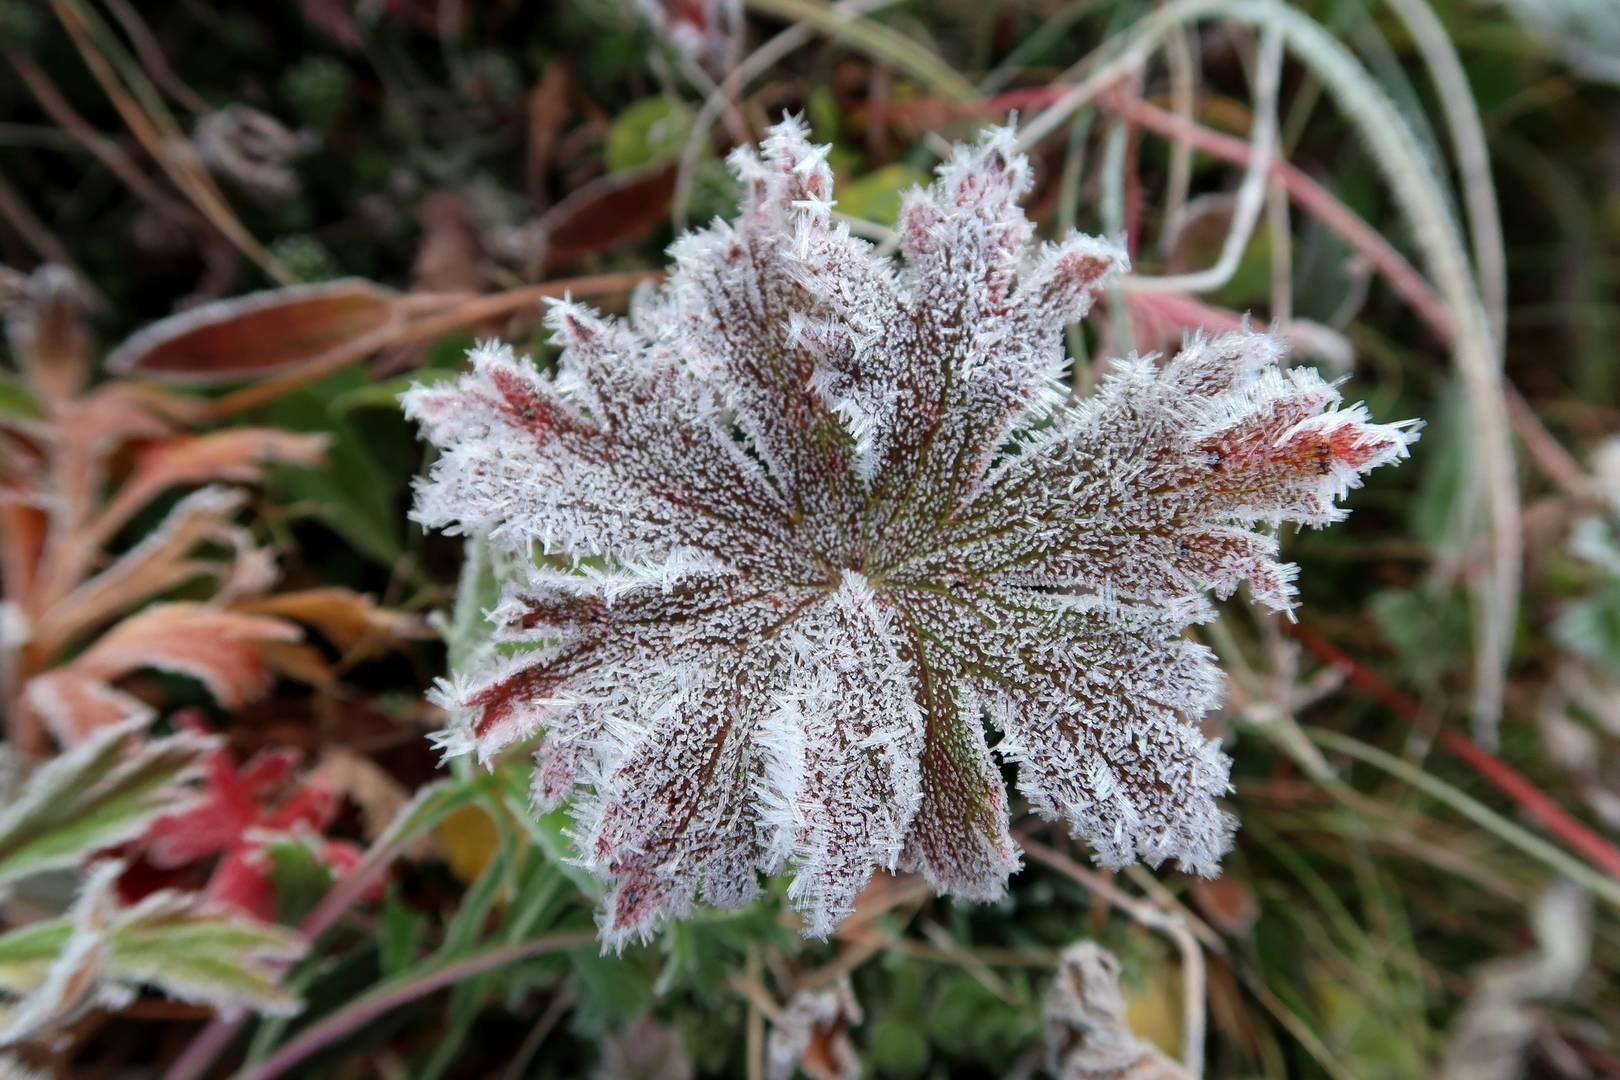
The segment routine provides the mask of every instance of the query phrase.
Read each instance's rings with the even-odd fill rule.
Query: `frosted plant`
[[[1280,371],[1278,342],[1253,331],[1193,342],[1171,361],[1121,360],[1090,400],[1068,407],[1059,391],[1062,331],[1127,260],[1115,245],[1080,235],[1031,252],[1032,228],[1017,205],[1031,172],[1003,129],[954,154],[931,189],[907,197],[898,225],[903,264],[895,265],[832,221],[832,173],[794,119],[729,162],[746,190],[739,216],[678,240],[669,279],[622,322],[561,302],[548,315],[563,351],[553,374],[493,343],[472,350],[473,371],[456,383],[413,388],[405,406],[443,453],[417,495],[421,523],[467,533],[544,564],[508,587],[494,618],[514,653],[496,669],[439,690],[455,718],[444,745],[486,760],[541,730],[534,800],[549,809],[574,793],[582,861],[612,885],[601,920],[604,942],[617,946],[704,901],[735,906],[756,896],[758,872],[796,871],[788,891],[814,936],[831,932],[877,867],[917,869],[943,894],[992,900],[1019,864],[1002,777],[983,725],[988,719],[1032,809],[1069,825],[1108,867],[1170,859],[1213,876],[1235,826],[1215,802],[1228,788],[1228,761],[1196,724],[1221,689],[1211,654],[1182,635],[1244,581],[1259,602],[1287,611],[1293,570],[1278,561],[1275,525],[1337,521],[1336,501],[1369,468],[1401,457],[1413,435],[1401,425],[1374,425],[1311,370]]]
[[[1082,940],[1062,950],[1056,977],[1047,994],[1043,1012],[1047,1074],[1057,1080],[1191,1080],[1192,1074],[1167,1058],[1151,1043],[1132,1032],[1127,1017],[1127,1006],[1120,984],[1120,961],[1094,941]]]
[[[846,973],[829,986],[796,991],[773,1019],[767,1046],[766,1069],[767,1080],[791,1080],[801,1072],[811,1080],[859,1080],[862,1071],[860,1060],[850,1037],[850,1029],[862,1023],[863,1012]]]

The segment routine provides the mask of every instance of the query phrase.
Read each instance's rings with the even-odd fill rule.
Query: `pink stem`
[[[299,926],[299,932],[311,945],[387,870],[404,845],[396,843],[373,850],[348,874],[339,879]],[[164,1080],[199,1080],[236,1035],[246,1021],[246,1016],[217,1016],[208,1023],[164,1074]]]
[[[1449,312],[1423,276],[1371,226],[1300,169],[1281,159],[1274,161],[1269,172],[1284,188],[1293,201],[1314,215],[1365,257],[1425,322],[1439,340],[1453,341],[1453,326]],[[1245,166],[1253,153],[1247,142],[1192,122],[1140,99],[1116,92],[1101,94],[1095,103],[1134,125],[1151,130],[1171,140],[1184,142],[1205,153]],[[882,111],[893,115],[925,106],[943,108],[945,115],[1000,115],[1014,109],[1047,105],[1062,95],[1064,87],[1048,86],[1013,90],[973,103],[904,102],[886,104]]]
[[[300,1033],[260,1065],[243,1073],[240,1080],[274,1080],[305,1059],[356,1031],[374,1019],[422,997],[493,969],[549,953],[592,943],[597,939],[592,929],[559,933],[521,943],[488,950],[443,967],[379,993],[362,997]]]
[[[1438,744],[1499,789],[1549,831],[1613,877],[1620,881],[1620,849],[1584,824],[1513,767],[1427,713],[1416,699],[1395,687],[1343,649],[1306,624],[1279,620],[1281,626],[1315,655],[1344,671],[1348,682],[1384,703],[1419,729],[1435,731]]]
[[[215,1016],[187,1046],[165,1073],[165,1080],[199,1080],[214,1061],[224,1050],[240,1028],[242,1021],[238,1019],[225,1020]]]
[[[1440,339],[1449,342],[1454,338],[1450,314],[1423,276],[1372,227],[1301,170],[1284,160],[1273,161],[1270,171],[1294,201],[1335,232],[1372,263]],[[1141,100],[1128,99],[1120,95],[1105,95],[1098,103],[1131,122],[1237,164],[1247,164],[1252,150],[1243,140],[1205,128]]]

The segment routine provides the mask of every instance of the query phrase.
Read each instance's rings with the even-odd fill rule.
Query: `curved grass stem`
[[[484,949],[448,964],[366,993],[302,1032],[259,1065],[244,1072],[239,1080],[272,1080],[283,1075],[303,1061],[362,1028],[371,1021],[427,995],[492,970],[551,953],[595,943],[594,929],[560,932],[529,941]]]
[[[1460,233],[1442,186],[1405,118],[1352,52],[1311,16],[1277,0],[1178,0],[1154,11],[1070,70],[1066,77],[1080,80],[1026,125],[1018,141],[1026,148],[1057,129],[1074,110],[1100,96],[1129,71],[1137,69],[1174,30],[1204,19],[1229,19],[1280,34],[1293,55],[1316,75],[1368,147],[1396,200],[1450,317],[1454,358],[1472,412],[1476,467],[1472,474],[1478,504],[1487,507],[1487,571],[1473,582],[1476,632],[1474,711],[1476,738],[1492,745],[1500,717],[1513,621],[1518,605],[1522,555],[1518,486],[1501,371],[1501,342],[1494,334]]]
[[[1603,874],[1492,810],[1471,796],[1408,762],[1346,735],[1314,727],[1304,727],[1305,733],[1319,745],[1372,765],[1445,804],[1506,843],[1591,892],[1614,908],[1620,909],[1620,882]]]

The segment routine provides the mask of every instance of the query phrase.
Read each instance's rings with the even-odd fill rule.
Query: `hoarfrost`
[[[1213,657],[1183,634],[1244,582],[1257,601],[1282,612],[1294,604],[1294,568],[1279,561],[1275,530],[1284,523],[1324,525],[1344,516],[1336,501],[1370,469],[1405,456],[1413,426],[1376,424],[1311,369],[1282,370],[1279,339],[1250,330],[1190,342],[1174,359],[1124,359],[1087,401],[1064,404],[1062,332],[1128,262],[1116,245],[1081,235],[1037,249],[1020,205],[1031,171],[1004,128],[955,153],[931,188],[907,196],[898,224],[902,262],[882,257],[833,219],[832,171],[792,118],[729,160],[745,191],[738,217],[681,238],[668,280],[619,321],[564,300],[547,314],[563,353],[551,373],[493,342],[474,348],[468,376],[408,392],[405,406],[442,453],[415,506],[424,525],[483,536],[523,556],[538,546],[551,565],[509,585],[497,612],[501,639],[533,647],[438,694],[457,719],[440,744],[484,759],[543,729],[535,796],[543,807],[574,799],[584,863],[612,884],[602,917],[603,942],[617,947],[701,901],[734,906],[755,897],[759,872],[796,871],[789,893],[815,936],[834,930],[876,868],[916,868],[941,892],[981,901],[998,897],[1019,861],[996,755],[1015,763],[1029,806],[1087,839],[1105,866],[1173,859],[1192,872],[1216,874],[1235,825],[1216,803],[1228,788],[1228,760],[1197,726],[1222,685]],[[984,722],[1003,733],[993,755]]]

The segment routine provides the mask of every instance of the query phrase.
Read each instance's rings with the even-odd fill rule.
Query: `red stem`
[[[1284,620],[1281,624],[1312,653],[1344,671],[1349,684],[1369,694],[1417,726],[1434,731],[1438,745],[1494,785],[1552,833],[1610,875],[1620,881],[1620,849],[1574,817],[1524,775],[1453,728],[1445,727],[1416,701],[1309,626]]]
[[[1299,168],[1280,158],[1272,162],[1269,174],[1284,186],[1291,199],[1362,253],[1441,340],[1449,342],[1453,337],[1453,324],[1449,312],[1420,273],[1373,228]],[[1146,102],[1116,94],[1104,96],[1099,103],[1129,121],[1236,164],[1247,164],[1253,151],[1246,141],[1195,124]]]
[[[352,1033],[378,1017],[436,991],[496,968],[552,952],[593,943],[597,937],[592,929],[559,933],[517,944],[491,949],[440,968],[377,994],[362,997],[303,1031],[260,1065],[244,1072],[239,1080],[274,1080],[307,1058]]]
[[[1282,185],[1292,201],[1311,214],[1362,254],[1424,321],[1439,340],[1450,342],[1454,336],[1450,313],[1423,276],[1371,226],[1300,169],[1279,158],[1271,163],[1269,174]],[[1248,165],[1253,150],[1245,140],[1204,127],[1135,97],[1118,92],[1101,94],[1096,104],[1133,124],[1172,140],[1184,142],[1205,153],[1239,165]],[[1047,86],[1013,90],[978,102],[960,103],[917,101],[884,104],[883,111],[896,114],[924,108],[962,115],[1001,115],[1011,110],[1048,104],[1060,97],[1066,87]]]
[[[385,873],[405,845],[397,842],[370,852],[351,872],[338,879],[298,927],[299,933],[310,944],[315,943],[369,887]],[[198,1080],[237,1034],[248,1018],[244,1014],[226,1016],[216,1015],[192,1041],[164,1074],[164,1080]]]

